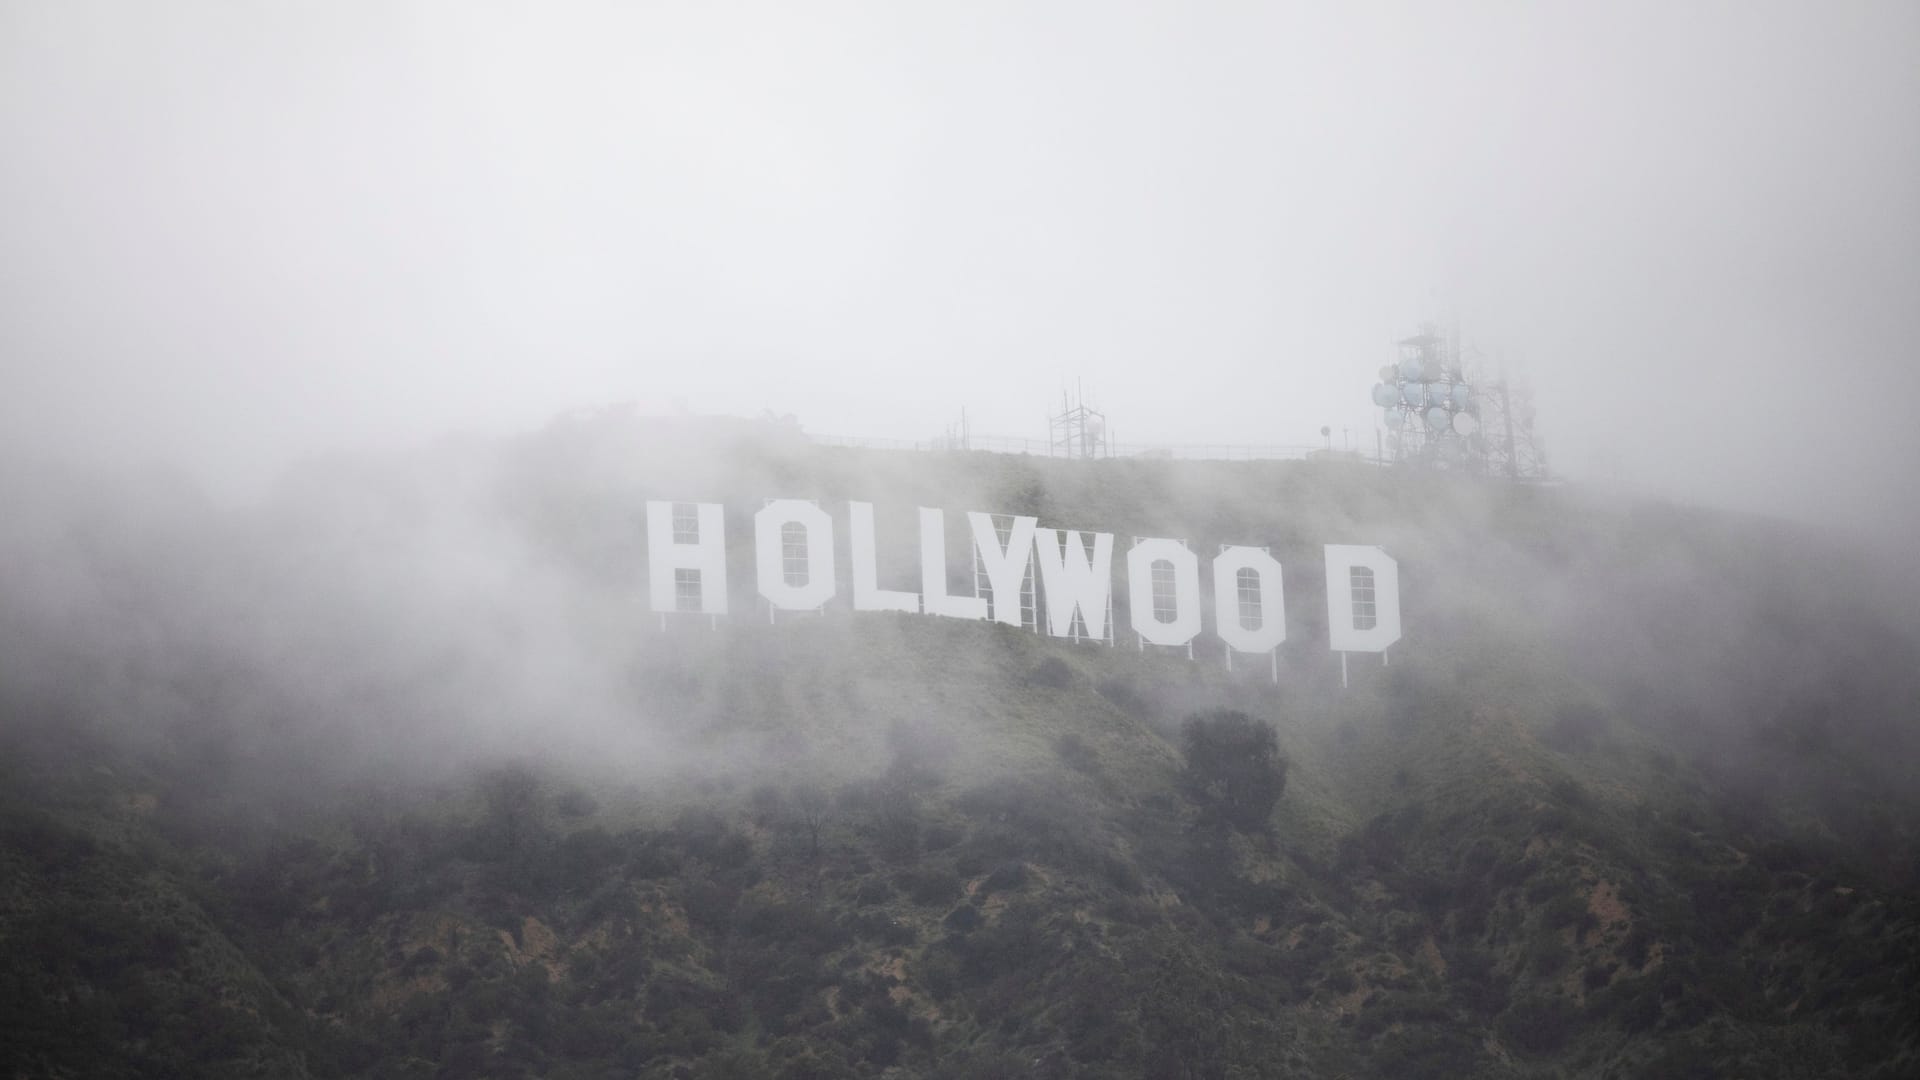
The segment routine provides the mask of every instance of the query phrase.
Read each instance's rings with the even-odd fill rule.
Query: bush
[[[1182,727],[1182,749],[1186,767],[1181,781],[1189,797],[1201,806],[1204,815],[1245,831],[1264,829],[1273,808],[1284,791],[1288,760],[1279,754],[1274,727],[1237,710],[1218,710],[1189,717]]]
[[[1589,913],[1587,902],[1581,897],[1574,894],[1563,894],[1553,898],[1544,906],[1541,918],[1544,925],[1552,929],[1558,929],[1579,924]]]
[[[885,946],[910,946],[918,939],[917,931],[910,925],[902,922],[882,912],[858,912],[846,918],[846,924],[853,933],[861,937],[876,941]]]
[[[1551,747],[1564,753],[1579,754],[1587,752],[1605,732],[1608,718],[1602,711],[1590,704],[1580,703],[1560,707],[1543,734],[1543,740]]]
[[[947,870],[927,867],[914,869],[902,873],[896,879],[899,886],[916,904],[928,906],[949,904],[961,895],[962,885],[957,875]]]
[[[1076,733],[1068,733],[1058,738],[1053,747],[1063,763],[1069,768],[1087,775],[1096,775],[1099,771],[1099,763],[1093,751],[1083,738]]]
[[[1555,933],[1549,933],[1538,935],[1529,952],[1530,967],[1537,975],[1550,976],[1557,974],[1564,968],[1571,958],[1571,952]]]
[[[1026,864],[1019,861],[1011,861],[996,867],[981,886],[984,893],[1016,891],[1025,886],[1027,878]]]
[[[1442,1027],[1424,1026],[1391,1031],[1382,1041],[1372,1063],[1379,1074],[1412,1080],[1434,1079],[1486,1075],[1487,1061],[1475,1038],[1466,1032]]]
[[[1532,997],[1516,1002],[1499,1019],[1495,1028],[1502,1039],[1527,1051],[1538,1054],[1552,1053],[1563,1045],[1572,1032],[1576,1021],[1574,1010],[1567,1002],[1558,998]]]
[[[569,819],[577,819],[590,816],[598,811],[598,803],[582,789],[574,788],[561,795],[555,802],[555,808],[560,815]]]
[[[1067,689],[1075,682],[1075,674],[1071,666],[1058,657],[1048,657],[1037,664],[1028,674],[1026,680],[1029,685],[1055,689]]]
[[[1625,1031],[1636,1033],[1650,1029],[1659,1021],[1662,1011],[1660,987],[1650,979],[1629,979],[1597,990],[1588,999],[1589,1011],[1598,1016],[1611,1018]]]
[[[1130,679],[1119,677],[1108,677],[1100,680],[1096,685],[1097,692],[1122,711],[1137,717],[1146,717],[1152,710],[1152,705]]]
[[[720,868],[734,868],[746,864],[752,857],[752,844],[745,835],[735,830],[718,814],[710,810],[696,809],[682,812],[676,819],[671,832],[672,838],[686,855]]]
[[[895,771],[877,780],[841,791],[840,806],[853,819],[861,822],[876,854],[889,862],[910,863],[917,859],[921,851],[922,819],[919,803],[919,792],[912,779],[901,772]]]
[[[978,911],[970,905],[961,905],[948,914],[942,924],[952,931],[964,933],[979,927],[983,921]]]

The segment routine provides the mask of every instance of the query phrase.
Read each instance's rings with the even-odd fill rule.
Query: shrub
[[[1066,733],[1055,742],[1054,748],[1063,763],[1073,770],[1089,775],[1096,775],[1099,771],[1099,763],[1091,748],[1082,737],[1075,733]]]
[[[752,858],[751,841],[743,834],[736,831],[718,814],[708,809],[685,810],[677,817],[670,834],[685,854],[720,868],[740,867]]]
[[[1204,816],[1219,820],[1245,832],[1264,828],[1274,806],[1284,791],[1288,761],[1278,753],[1276,733],[1271,725],[1236,710],[1218,710],[1189,717],[1182,727],[1182,749],[1186,765],[1181,781],[1190,799],[1200,805]]]
[[[982,889],[985,893],[1015,891],[1025,886],[1027,878],[1027,869],[1024,863],[1016,860],[1001,864],[985,879]]]
[[[1028,674],[1026,680],[1029,685],[1055,689],[1065,689],[1071,686],[1075,680],[1075,674],[1071,666],[1058,657],[1048,657],[1036,665]]]
[[[590,816],[597,812],[598,804],[588,793],[578,788],[573,788],[561,795],[555,802],[555,808],[560,815],[569,819],[577,819]]]
[[[947,904],[958,898],[962,890],[960,879],[951,871],[930,867],[912,869],[902,873],[896,879],[900,888],[917,904],[930,906]]]
[[[969,905],[962,905],[951,912],[943,919],[943,924],[950,930],[963,933],[977,928],[983,921],[978,911]]]
[[[913,944],[917,939],[917,933],[911,925],[901,922],[882,912],[856,912],[845,920],[850,930],[858,936],[876,941],[885,946],[904,946]]]
[[[1530,966],[1537,975],[1550,976],[1556,974],[1566,966],[1571,956],[1570,950],[1559,938],[1557,934],[1541,934],[1535,941],[1530,951]]]
[[[1546,1054],[1558,1050],[1572,1033],[1576,1020],[1574,1009],[1560,998],[1530,997],[1514,1003],[1497,1021],[1496,1030],[1502,1039],[1531,1053]]]
[[[403,968],[403,974],[412,975],[423,969],[432,967],[440,963],[442,956],[439,950],[431,946],[425,946],[418,949],[408,956]]]
[[[1151,704],[1139,691],[1130,679],[1118,677],[1107,677],[1100,680],[1096,685],[1097,692],[1122,711],[1137,717],[1145,717],[1151,710]]]
[[[1543,734],[1543,741],[1553,748],[1566,753],[1579,754],[1590,750],[1597,738],[1604,734],[1608,720],[1603,712],[1590,704],[1580,703],[1561,707]]]
[[[1546,904],[1542,912],[1542,920],[1545,926],[1554,929],[1558,929],[1579,924],[1585,916],[1590,914],[1585,900],[1576,894],[1563,894],[1555,897]]]

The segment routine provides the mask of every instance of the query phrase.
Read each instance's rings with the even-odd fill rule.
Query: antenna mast
[[[1049,455],[1069,458],[1090,459],[1111,456],[1106,415],[1086,405],[1078,380],[1072,397],[1063,389],[1061,412],[1048,416],[1049,430]]]

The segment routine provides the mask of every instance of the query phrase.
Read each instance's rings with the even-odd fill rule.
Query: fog
[[[6,5],[0,32],[0,243],[8,255],[0,304],[0,485],[14,513],[3,543],[14,693],[200,746],[170,725],[221,716],[354,770],[383,761],[419,769],[538,749],[664,772],[718,762],[747,773],[786,752],[726,726],[687,743],[688,723],[776,713],[780,693],[851,693],[777,682],[797,666],[746,644],[686,657],[640,613],[639,505],[646,498],[727,500],[737,546],[751,505],[767,495],[878,502],[905,590],[916,590],[909,508],[1034,513],[1044,526],[1278,545],[1292,574],[1290,678],[1325,683],[1333,660],[1311,638],[1317,544],[1377,541],[1410,561],[1411,633],[1445,656],[1446,626],[1509,643],[1535,629],[1567,651],[1608,627],[1576,665],[1618,692],[1658,682],[1664,709],[1742,716],[1770,691],[1730,692],[1741,655],[1791,655],[1758,613],[1824,597],[1862,627],[1807,665],[1773,663],[1780,694],[1817,684],[1886,617],[1910,628],[1902,594],[1832,575],[1858,547],[1895,551],[1920,523],[1920,433],[1897,419],[1920,385],[1902,350],[1920,334],[1919,16],[1909,7],[1577,12],[1235,9],[1199,15],[1094,5],[905,13],[887,7],[433,6],[255,9],[239,5]],[[965,416],[976,433],[1037,439],[1063,389],[1085,386],[1124,443],[1309,444],[1375,445],[1368,386],[1399,340],[1430,320],[1459,328],[1475,363],[1532,388],[1549,463],[1576,485],[1556,505],[1619,533],[1570,547],[1498,487],[1160,466],[1091,474],[1026,460],[808,454],[784,427],[631,423],[633,415],[792,416],[807,433],[924,441]],[[1757,517],[1795,518],[1813,531],[1766,532],[1770,560],[1731,568],[1732,534]],[[1634,508],[1644,494],[1752,514],[1709,528]],[[1286,524],[1248,496],[1275,483],[1305,500]],[[832,671],[859,642],[824,634],[819,659]],[[1630,595],[1675,625],[1643,637]]]
[[[255,4],[0,0],[0,1031],[0,1075],[901,1076],[1911,1075],[1920,932],[1920,501],[1909,403],[1920,398],[1920,6],[1507,5]],[[841,447],[826,436],[925,443],[952,427],[1040,443],[1062,394],[1083,387],[1122,445],[1376,446],[1374,375],[1423,324],[1460,331],[1473,367],[1527,387],[1554,484],[1347,460],[1200,460]],[[1062,576],[1037,572],[1020,624],[856,608],[852,501],[874,505],[879,589],[937,594],[916,508],[944,509],[947,594],[978,602],[968,510],[1112,536],[1108,640],[1055,638]],[[832,523],[836,592],[815,611],[770,609],[758,572],[798,588],[788,538],[760,565],[753,518],[772,499],[810,500]],[[695,613],[649,532],[649,500],[721,505],[727,612]],[[1328,561],[1329,545],[1377,545],[1397,566],[1400,635],[1383,654],[1349,651],[1394,590]],[[1134,631],[1166,597],[1127,557],[1151,536],[1195,595],[1168,647]],[[1264,548],[1282,567],[1284,599],[1232,576],[1224,545]],[[1286,639],[1266,654],[1228,651],[1252,610]]]
[[[1231,705],[1275,717],[1297,741],[1344,717],[1488,716],[1518,706],[1534,725],[1570,707],[1595,708],[1752,785],[1783,770],[1763,740],[1807,727],[1844,745],[1846,776],[1901,792],[1919,757],[1911,729],[1920,634],[1909,592],[1818,529],[1559,489],[1333,463],[1067,462],[1014,455],[869,451],[808,446],[778,423],[651,420],[616,411],[564,421],[527,436],[444,440],[418,450],[339,456],[293,469],[254,505],[222,508],[180,476],[27,469],[0,474],[0,735],[26,760],[155,759],[251,806],[336,797],[342,786],[451,780],[504,761],[539,761],[626,791],[823,776],[842,782],[878,774],[904,730],[934,741],[977,775],[1019,774],[1038,731],[1075,715],[1114,737],[1171,736],[1180,717]],[[1036,515],[1042,527],[1115,532],[1110,648],[972,620],[852,611],[846,499],[875,503],[881,589],[922,591],[917,505],[945,508],[949,592],[972,592],[965,510]],[[1275,656],[1224,657],[1208,573],[1199,594],[1204,626],[1189,655],[1136,646],[1125,552],[1130,535],[1178,538],[1204,554],[1228,543],[1266,546],[1284,567],[1286,641]],[[729,613],[654,615],[649,603],[645,500],[694,497],[723,504]],[[753,514],[773,492],[818,500],[835,521],[838,592],[821,614],[769,614],[755,592]],[[1377,542],[1402,566],[1405,635],[1389,668],[1374,656],[1330,652],[1321,559],[1328,542]],[[1050,663],[1085,693],[1059,700],[1035,695],[1031,680]],[[1824,763],[1796,762],[1800,781],[1833,794]]]
[[[567,408],[634,400],[645,413],[792,414],[813,433],[925,440],[966,414],[976,432],[1038,439],[1062,388],[1082,381],[1124,442],[1314,444],[1321,426],[1372,447],[1371,375],[1423,320],[1457,321],[1468,343],[1535,389],[1540,431],[1556,470],[1579,481],[1839,525],[1897,543],[1919,520],[1920,432],[1900,418],[1920,388],[1908,351],[1920,332],[1920,13],[1911,4],[1230,6],[1201,12],[1134,4],[981,5],[907,10],[894,5],[172,5],[0,2],[0,446],[10,458],[179,466],[221,498],[259,496],[287,463],[327,449],[410,446],[449,431],[527,431]]]

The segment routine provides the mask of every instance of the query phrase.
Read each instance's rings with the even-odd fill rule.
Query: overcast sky
[[[976,432],[1038,438],[1063,385],[1082,379],[1124,441],[1306,443],[1327,423],[1372,445],[1374,373],[1422,320],[1458,317],[1467,339],[1532,382],[1552,463],[1570,476],[1892,530],[1920,521],[1920,424],[1920,3],[1401,4],[949,3],[178,3],[0,0],[0,444],[10,453],[177,461],[222,491],[247,491],[288,458],[332,446],[407,444],[447,430],[525,430],[565,408],[623,401],[718,414],[792,413],[816,433],[929,438],[968,409]]]

